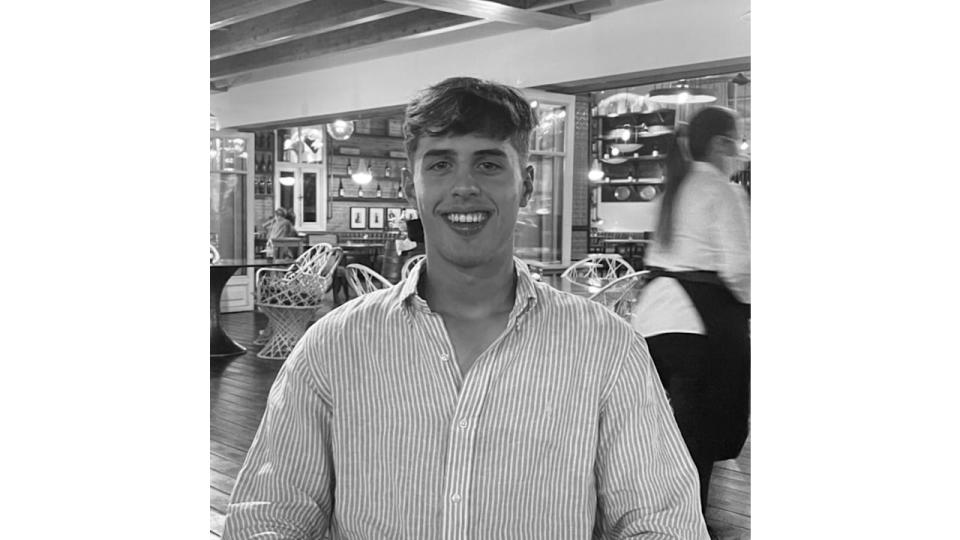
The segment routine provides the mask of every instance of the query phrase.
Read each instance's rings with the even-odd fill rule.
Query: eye
[[[442,172],[448,170],[453,166],[449,161],[439,160],[427,166],[427,170],[438,172]]]
[[[477,167],[483,171],[489,173],[495,173],[501,171],[504,167],[498,163],[490,161],[484,161],[477,164]]]

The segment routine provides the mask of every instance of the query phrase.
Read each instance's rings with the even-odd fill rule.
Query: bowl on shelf
[[[627,161],[628,157],[605,157],[600,160],[601,161],[608,164],[621,164]]]
[[[646,130],[638,131],[637,136],[641,138],[646,138],[655,137],[671,133],[673,132],[673,129],[667,126],[659,125],[651,125],[653,126],[648,126]]]
[[[610,146],[617,149],[620,153],[631,153],[636,151],[645,145],[642,144],[626,143],[611,143]]]
[[[640,198],[644,201],[650,201],[655,198],[658,193],[657,187],[651,185],[647,185],[640,190],[639,193]]]

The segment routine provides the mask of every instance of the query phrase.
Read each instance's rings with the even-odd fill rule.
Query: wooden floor
[[[211,538],[219,538],[223,530],[225,509],[235,481],[264,411],[269,390],[282,363],[278,361],[261,360],[256,357],[258,346],[251,344],[257,332],[265,326],[266,320],[262,314],[247,313],[223,314],[222,322],[225,332],[249,350],[244,355],[225,360],[211,360],[210,399],[210,522]],[[739,459],[717,463],[714,468],[707,514],[708,523],[722,539],[750,539],[750,444],[749,439]]]

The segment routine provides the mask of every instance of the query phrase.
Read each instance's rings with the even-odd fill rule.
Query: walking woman
[[[730,177],[738,171],[740,140],[739,119],[734,111],[719,107],[707,107],[696,114],[689,123],[686,135],[678,134],[673,150],[668,154],[668,170],[654,242],[648,250],[645,263],[652,270],[651,279],[643,289],[633,312],[633,327],[645,338],[662,382],[668,394],[678,426],[699,473],[702,510],[706,511],[713,462],[738,457],[747,437],[749,410],[749,383],[750,225],[748,196],[741,186],[730,183]]]

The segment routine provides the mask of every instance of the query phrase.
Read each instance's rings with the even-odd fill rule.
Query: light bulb
[[[749,143],[745,140],[744,139],[740,146],[740,149],[745,151],[746,150],[749,148]]]
[[[591,181],[597,182],[603,179],[604,173],[600,166],[599,161],[595,158],[593,162],[592,166],[588,173],[588,179]]]
[[[618,148],[614,147],[611,150],[611,155],[616,156],[617,156],[620,154],[620,150]]]

